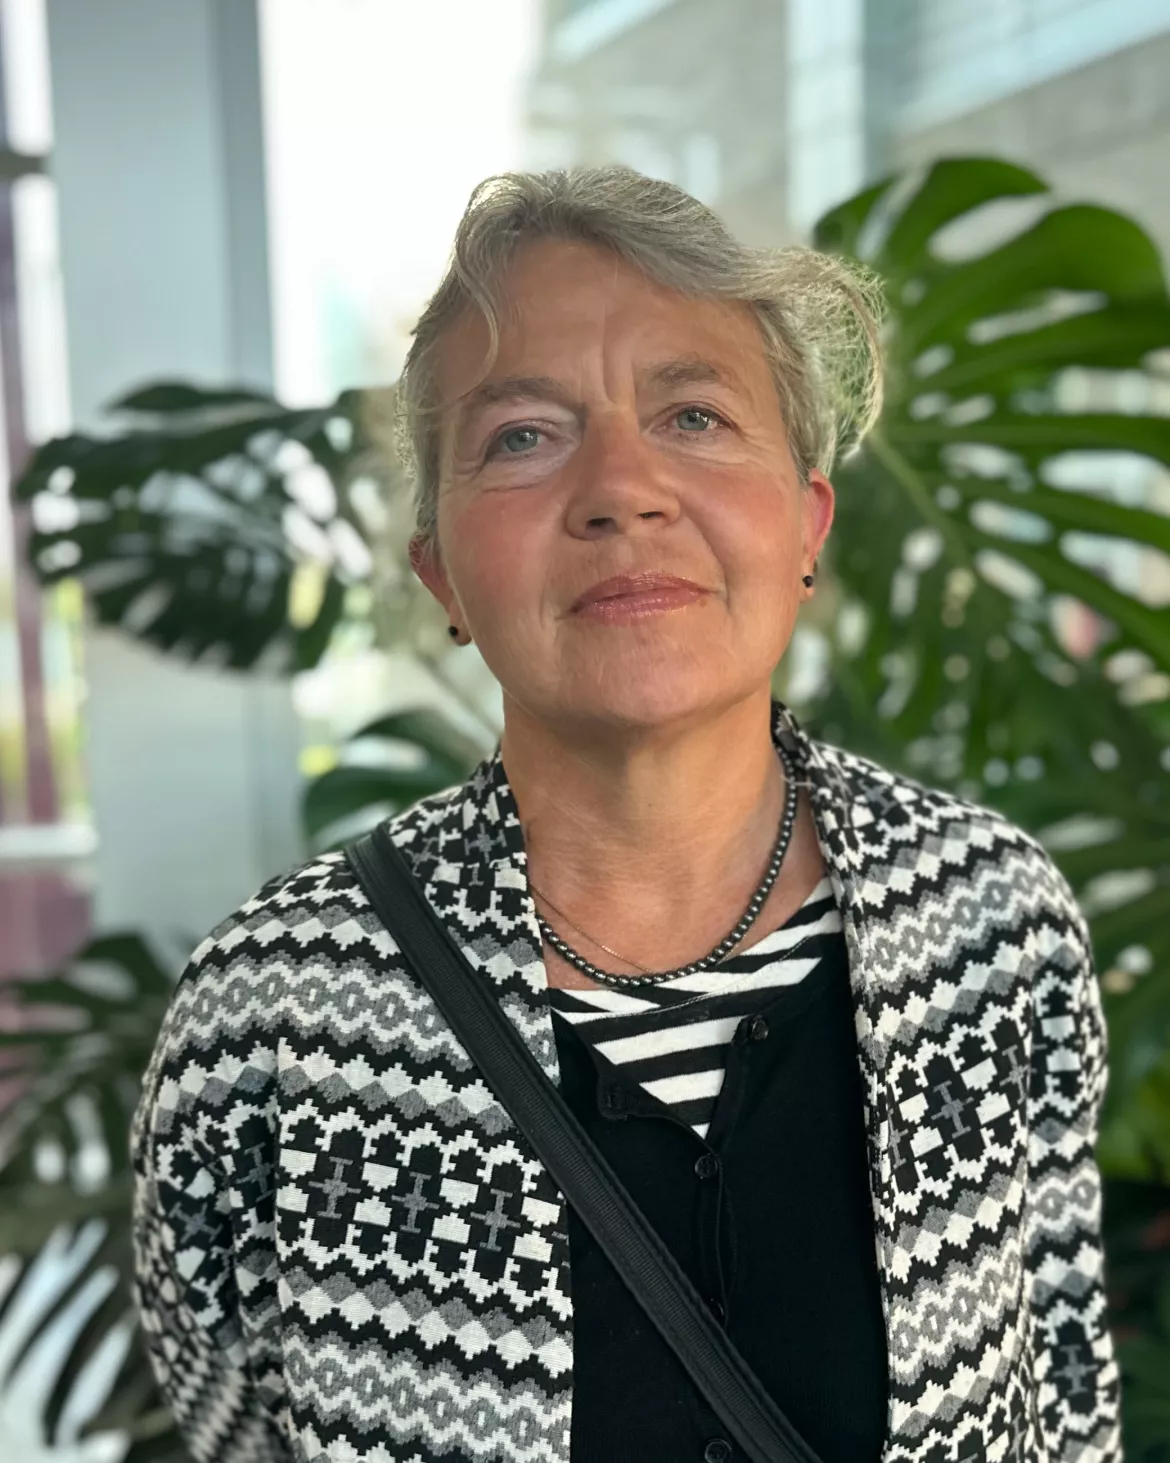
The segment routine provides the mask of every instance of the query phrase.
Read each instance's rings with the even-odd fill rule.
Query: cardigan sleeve
[[[1054,954],[1036,970],[1028,1156],[1029,1180],[1026,1239],[1033,1322],[1039,1429],[1051,1463],[1120,1463],[1119,1375],[1107,1322],[1101,1225],[1102,1189],[1095,1153],[1100,1111],[1106,1088],[1107,1036],[1088,927],[1066,879],[1045,856],[1055,896],[1049,911],[1059,934]]]
[[[214,931],[195,953],[180,979],[155,1047],[132,1124],[130,1141],[133,1172],[132,1239],[135,1263],[133,1292],[145,1348],[162,1394],[194,1463],[287,1463],[291,1456],[275,1421],[281,1396],[271,1369],[257,1364],[264,1349],[250,1346],[241,1311],[241,1293],[254,1290],[259,1280],[254,1217],[257,1204],[232,1204],[239,1195],[239,1174],[229,1184],[227,1167],[212,1142],[225,1125],[214,1105],[214,1093],[223,1091],[231,1069],[205,1025],[209,1002],[215,1002],[217,974],[213,970],[206,990],[200,957],[214,948]]]

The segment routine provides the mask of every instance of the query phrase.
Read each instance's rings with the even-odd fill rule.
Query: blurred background
[[[346,455],[369,422],[347,393],[391,387],[472,187],[495,171],[618,161],[684,186],[752,244],[808,243],[818,220],[888,176],[919,181],[938,158],[997,158],[1043,180],[1057,199],[1118,211],[1158,257],[1170,250],[1170,3],[1162,0],[469,0],[0,0],[0,472],[20,489],[0,497],[0,983],[48,977],[109,932],[137,932],[172,975],[194,943],[265,880],[384,807],[401,805],[491,748],[500,724],[498,689],[472,649],[448,656],[401,570],[402,497],[392,469]],[[1061,412],[1141,420],[1135,440],[1049,442],[1046,453],[1110,447],[1106,479],[1047,478],[1077,502],[1058,572],[1020,549],[1014,558],[1042,581],[1045,621],[1078,682],[1088,722],[1115,688],[1141,751],[1131,784],[1143,853],[1084,868],[1091,913],[1141,909],[1145,924],[1102,928],[1097,954],[1120,1044],[1138,1030],[1129,1089],[1145,1106],[1135,1129],[1116,1127],[1115,1173],[1137,1193],[1116,1275],[1141,1259],[1144,1313],[1132,1321],[1136,1459],[1170,1459],[1170,1162],[1167,964],[1143,930],[1170,925],[1164,707],[1170,692],[1167,401],[1165,293],[1143,263],[1147,305],[1131,309],[1136,290],[1053,274],[1054,291],[1114,291],[1141,337],[1119,355],[1071,355],[1056,394]],[[158,527],[137,519],[120,544],[83,538],[97,510],[157,512],[123,458],[90,488],[80,456],[32,456],[52,442],[114,441],[109,404],[154,383],[257,393],[262,427],[299,451],[264,460],[289,573],[278,581],[292,626],[315,631],[283,664],[225,650],[234,630],[197,658],[176,630],[165,646],[126,603],[94,613],[94,597]],[[76,1435],[125,1372],[126,1326],[111,1308],[59,1387],[61,1361],[119,1271],[100,1241],[103,1218],[62,1207],[60,1227],[0,1230],[0,1286],[12,1285],[0,1326],[0,1438],[10,1463],[123,1457],[125,1434]],[[45,1128],[39,1151],[11,1173],[5,1200],[14,1214],[34,1182],[96,1193],[123,1159]],[[796,637],[782,687],[796,706],[818,706],[855,585],[842,558],[840,591]],[[155,442],[248,415],[248,402],[143,397],[136,427]],[[1045,780],[1020,768],[1058,739],[1052,701],[1015,756],[986,756],[960,786],[987,800],[1019,770],[1021,799]],[[1119,735],[1088,737],[1082,793],[1121,762]],[[9,1016],[12,1110],[26,1091],[19,1043],[36,1023]],[[176,467],[169,512],[210,475],[208,455]],[[1124,252],[1084,224],[1086,268]],[[923,579],[934,567],[929,543],[897,561]],[[357,731],[376,727],[378,756],[345,750]],[[991,247],[975,224],[963,255]],[[829,703],[818,725],[849,729]],[[361,511],[336,510],[339,484]],[[55,1444],[41,1425],[52,1395]],[[1092,517],[1095,502],[1133,517]]]

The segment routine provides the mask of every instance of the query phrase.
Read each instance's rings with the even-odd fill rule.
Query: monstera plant
[[[361,470],[355,446],[359,394],[346,391],[327,409],[286,410],[270,397],[248,390],[205,390],[180,383],[160,383],[128,394],[109,406],[125,426],[109,439],[74,433],[41,446],[13,491],[17,499],[32,500],[38,528],[32,547],[33,562],[46,585],[69,576],[82,580],[95,621],[121,629],[160,651],[241,671],[259,668],[288,672],[311,668],[320,659],[342,614],[346,589],[370,564],[352,490]]]
[[[1152,588],[1137,592],[1134,564],[1145,563],[1153,586],[1170,553],[1170,300],[1158,251],[1136,222],[1103,208],[1058,202],[1035,174],[997,159],[966,158],[884,180],[827,214],[814,233],[818,247],[864,261],[887,281],[889,389],[879,428],[834,474],[839,509],[802,637],[819,650],[820,674],[797,702],[783,665],[777,681],[813,732],[999,809],[1044,840],[1089,914],[1111,1034],[1111,1080],[1101,1135],[1113,1323],[1123,1364],[1127,1457],[1134,1463],[1170,1460],[1170,972],[1170,611]],[[41,579],[80,578],[97,618],[171,654],[245,670],[291,673],[317,663],[340,625],[375,616],[378,644],[410,648],[441,677],[446,641],[402,555],[410,519],[355,392],[321,409],[290,411],[265,394],[162,383],[117,403],[126,426],[103,439],[76,435],[45,444],[14,489],[37,515],[29,553]],[[1,1038],[26,1081],[0,1132],[1,1248],[17,1258],[9,1306],[50,1235],[62,1226],[82,1252],[70,1295],[101,1268],[109,1286],[64,1356],[46,1407],[46,1435],[54,1437],[79,1373],[117,1327],[130,1335],[106,1405],[84,1429],[128,1434],[130,1463],[182,1457],[132,1329],[125,1224],[127,1112],[169,988],[156,961],[129,935],[99,938],[68,971],[15,988],[25,1015]],[[305,848],[328,849],[374,818],[460,780],[486,750],[427,710],[394,713],[360,729],[304,795]],[[99,1182],[78,1178],[79,1133],[96,1133],[107,1164]],[[94,960],[116,968],[100,989],[79,975]]]
[[[100,936],[76,957],[70,970],[7,984],[8,1011],[19,1019],[0,1028],[1,1067],[9,1084],[19,1083],[18,1094],[0,1117],[0,1249],[12,1273],[0,1304],[2,1323],[37,1285],[36,1261],[63,1232],[67,1244],[59,1262],[67,1277],[23,1333],[7,1368],[10,1376],[42,1338],[85,1294],[88,1310],[52,1380],[44,1405],[45,1441],[60,1442],[60,1424],[79,1378],[95,1359],[119,1350],[107,1408],[90,1422],[94,1430],[131,1430],[136,1438],[127,1458],[176,1461],[185,1457],[139,1345],[125,1346],[134,1324],[128,1288],[132,1265],[128,1222],[131,1182],[127,1135],[140,1084],[173,986],[173,971],[134,933]]]
[[[844,504],[831,540],[842,615],[863,625],[854,645],[838,645],[818,715],[855,745],[1000,808],[1047,843],[1089,913],[1098,965],[1117,974],[1105,991],[1115,1038],[1103,1149],[1112,1171],[1134,1178],[1170,1176],[1170,1107],[1165,1103],[1170,1002],[1170,696],[1170,613],[1094,568],[1102,545],[1143,544],[1151,558],[1170,555],[1170,514],[1126,501],[1125,484],[1135,481],[1170,506],[1170,304],[1159,254],[1138,225],[1114,212],[1085,205],[1034,207],[994,247],[967,254],[957,224],[976,234],[973,210],[1046,195],[1036,176],[1004,162],[938,163],[907,199],[893,180],[836,209],[817,226],[817,244],[861,257],[886,279],[894,314],[887,344],[892,396],[865,452],[843,466],[835,483]],[[1096,644],[1074,657],[1057,634],[1053,614],[1071,599],[1096,611]],[[1156,1121],[1136,1121],[1135,1099]],[[1126,970],[1144,972],[1130,988]],[[952,247],[937,247],[948,228]]]

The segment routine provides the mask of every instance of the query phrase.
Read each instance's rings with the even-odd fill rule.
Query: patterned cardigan
[[[147,1072],[132,1131],[136,1300],[158,1382],[197,1463],[495,1463],[568,1463],[573,1392],[573,1321],[565,1200],[402,960],[339,853],[326,853],[272,879],[201,942],[181,976]],[[865,1104],[871,1197],[889,1357],[889,1411],[881,1463],[1118,1463],[1118,1373],[1106,1324],[1095,1135],[1106,1080],[1104,1028],[1088,930],[1067,883],[1036,840],[991,810],[925,786],[809,736],[782,702],[772,702],[772,730],[808,783],[820,844],[845,929]],[[463,785],[422,800],[387,824],[438,912],[549,1076],[558,1081],[557,1056],[521,827],[498,747]]]

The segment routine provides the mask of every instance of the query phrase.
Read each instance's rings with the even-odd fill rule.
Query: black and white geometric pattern
[[[573,1319],[564,1199],[401,959],[339,854],[326,854],[272,879],[204,939],[185,969],[159,1037],[131,1133],[138,1304],[158,1379],[197,1463],[569,1463]],[[808,737],[784,704],[773,702],[773,731],[809,782],[817,830],[848,947],[891,1378],[885,1463],[1119,1463],[1118,1374],[1105,1323],[1098,1174],[1092,1153],[1105,1081],[1105,1031],[1087,927],[1067,883],[1038,842],[997,814]],[[552,1080],[559,1078],[540,940],[515,803],[497,749],[462,786],[425,799],[387,824],[437,911]]]

